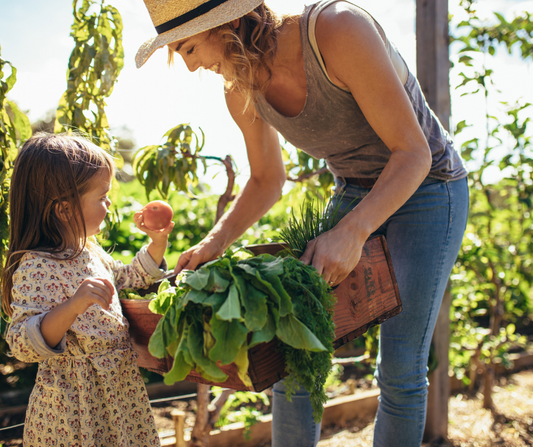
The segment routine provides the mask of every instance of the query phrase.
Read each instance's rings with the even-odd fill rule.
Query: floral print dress
[[[137,354],[133,351],[128,334],[129,323],[123,315],[117,292],[113,297],[109,310],[104,310],[98,305],[93,305],[83,314],[79,315],[60,343],[54,349],[48,346],[41,335],[40,324],[47,312],[70,298],[84,279],[92,277],[108,278],[119,290],[123,288],[145,288],[163,275],[165,270],[156,265],[144,246],[129,266],[114,260],[99,247],[84,248],[81,255],[72,260],[59,258],[69,257],[67,251],[53,258],[45,253],[33,252],[25,254],[13,277],[13,315],[6,339],[14,356],[22,362],[40,362],[35,385],[29,400],[24,429],[24,447],[55,446],[104,447],[117,446],[158,446],[160,443],[147,393],[136,362]]]

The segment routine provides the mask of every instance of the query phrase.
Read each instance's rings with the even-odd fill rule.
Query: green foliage
[[[158,359],[170,354],[174,359],[172,369],[164,375],[165,383],[170,384],[184,379],[193,368],[208,381],[224,382],[228,376],[216,365],[235,363],[240,380],[247,386],[252,386],[248,373],[248,349],[259,343],[268,342],[276,336],[279,341],[278,349],[283,356],[289,376],[287,398],[300,385],[310,392],[315,418],[320,420],[327,397],[324,392],[324,384],[331,366],[331,356],[333,352],[334,326],[331,314],[334,302],[329,287],[313,268],[305,265],[293,258],[281,258],[265,255],[239,260],[230,251],[221,258],[206,264],[197,270],[184,274],[177,288],[163,288],[150,304],[150,309],[163,315],[149,342],[148,349]]]
[[[76,43],[69,60],[67,75],[67,88],[60,101],[56,115],[55,132],[69,132],[73,130],[81,133],[109,152],[114,153],[116,141],[109,132],[109,125],[105,111],[105,98],[109,97],[124,63],[124,53],[122,43],[122,19],[117,9],[110,5],[106,5],[104,0],[81,0],[81,7],[78,0],[73,0],[74,23],[71,28],[71,35]]]
[[[18,107],[14,102],[7,100],[7,93],[12,89],[16,82],[17,69],[9,62],[0,57],[0,168],[0,262],[2,267],[4,264],[4,254],[8,247],[9,235],[8,201],[8,197],[11,181],[11,175],[13,167],[13,163],[16,157],[18,144],[23,142],[31,137],[32,133],[30,123],[27,117]],[[4,71],[9,68],[10,70],[9,77]]]
[[[222,427],[231,423],[240,422],[244,423],[244,429],[243,436],[248,442],[251,438],[251,427],[259,421],[259,417],[264,414],[255,407],[260,406],[269,406],[270,402],[268,397],[264,392],[256,393],[241,391],[237,391],[229,396],[222,409],[215,427]],[[223,389],[219,387],[213,387],[212,389],[215,396],[221,395]]]
[[[203,164],[205,174],[207,167],[207,160],[215,160],[222,162],[221,158],[213,156],[204,156],[200,154],[205,142],[204,132],[200,129],[201,138],[194,132],[189,124],[180,124],[165,133],[166,140],[163,144],[145,146],[137,151],[133,159],[133,166],[136,177],[145,188],[147,198],[153,190],[157,191],[161,197],[167,200],[171,191],[179,191],[190,193],[191,189],[197,187],[199,183],[197,172],[199,161]]]
[[[530,22],[524,26],[525,15],[508,22],[500,14],[495,14],[496,24],[488,25],[477,16],[473,1],[463,1],[469,19],[458,24],[458,33],[464,34],[454,40],[462,44],[456,63],[463,81],[456,88],[465,95],[484,95],[486,107],[484,114],[487,132],[465,142],[462,147],[464,159],[477,163],[477,169],[470,173],[470,215],[465,237],[452,278],[454,298],[451,311],[452,333],[450,356],[452,367],[456,375],[466,383],[470,381],[467,372],[470,364],[483,365],[490,371],[494,363],[501,363],[509,367],[508,350],[525,344],[527,338],[519,333],[526,329],[533,315],[532,295],[533,273],[531,258],[533,226],[531,195],[533,191],[533,145],[528,131],[530,104],[520,101],[516,103],[500,102],[500,108],[496,109],[489,100],[498,93],[494,80],[494,72],[489,66],[491,58],[502,44],[510,51],[518,45],[523,58],[531,57],[532,27]],[[455,134],[459,134],[471,125],[466,120],[459,122]],[[487,179],[490,171],[497,171],[500,179],[492,183]]]
[[[329,209],[326,203],[318,199],[314,200],[304,200],[300,207],[300,215],[298,219],[292,210],[292,217],[288,222],[285,228],[280,231],[280,239],[287,244],[292,255],[296,258],[300,258],[305,251],[308,242],[316,238],[321,234],[330,230],[349,212],[350,208],[344,212],[340,212],[340,202],[334,207],[330,205]]]
[[[300,203],[302,199],[313,200],[318,197],[322,201],[326,200],[331,194],[331,190],[334,184],[334,177],[327,169],[325,160],[321,159],[316,159],[299,149],[295,148],[286,142],[285,146],[282,147],[282,154],[285,167],[289,181],[295,182],[295,186],[288,194],[291,200],[291,206],[295,206]]]

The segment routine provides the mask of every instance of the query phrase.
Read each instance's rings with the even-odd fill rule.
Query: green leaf
[[[229,293],[227,298],[220,308],[216,315],[219,319],[224,320],[229,320],[236,319],[240,321],[242,320],[241,307],[238,290],[236,284],[232,284],[229,288]]]
[[[201,323],[195,322],[190,325],[190,333],[188,339],[188,348],[192,359],[197,366],[196,370],[207,380],[218,382],[224,382],[228,377],[214,362],[205,356],[203,348],[204,347],[203,330]]]
[[[210,271],[206,269],[201,268],[189,274],[189,272],[182,281],[183,283],[187,284],[191,287],[196,290],[201,290],[205,288],[208,283],[210,275]]]
[[[255,332],[261,330],[266,323],[268,311],[267,304],[267,296],[249,283],[245,283],[244,288],[241,284],[241,290],[244,289],[245,293],[241,297],[245,310],[245,324],[249,331]]]
[[[251,348],[261,343],[267,343],[271,341],[274,337],[276,333],[276,322],[274,317],[270,311],[267,316],[267,321],[261,330],[253,333],[249,348]]]
[[[297,349],[303,349],[314,352],[323,351],[327,351],[327,350],[317,337],[302,323],[293,315],[291,314],[280,318],[279,324],[276,335],[281,341]]]
[[[171,287],[170,282],[168,279],[164,279],[160,284],[158,288],[158,292],[157,293],[159,294],[168,289]]]
[[[214,346],[209,352],[209,358],[215,362],[221,360],[221,364],[225,365],[233,362],[238,354],[240,349],[245,341],[249,330],[240,322],[236,320],[228,321],[212,318],[210,324],[213,335],[216,340],[216,344]]]
[[[13,124],[19,133],[21,140],[25,141],[31,137],[32,135],[31,125],[29,119],[19,108],[15,103],[11,101],[6,101],[14,115],[14,120]]]
[[[217,268],[212,268],[210,271],[209,279],[204,289],[211,292],[216,293],[220,293],[225,291],[229,287],[230,282],[221,275]]]
[[[165,357],[167,353],[166,346],[164,338],[163,330],[164,318],[162,317],[159,321],[152,335],[149,340],[148,349],[151,355],[155,357],[160,359]]]

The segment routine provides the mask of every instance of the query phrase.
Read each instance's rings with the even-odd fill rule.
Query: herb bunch
[[[320,235],[332,229],[349,211],[350,207],[345,210],[341,210],[341,205],[342,201],[338,200],[334,206],[331,202],[328,204],[318,199],[315,201],[304,201],[300,208],[300,218],[295,217],[294,208],[286,228],[281,230],[279,234],[282,241],[288,245],[288,250],[291,255],[296,258],[300,258],[305,251],[308,242],[314,239]]]

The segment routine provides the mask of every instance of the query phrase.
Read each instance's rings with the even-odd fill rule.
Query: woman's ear
[[[65,222],[70,220],[72,214],[68,202],[64,201],[55,204],[55,212],[59,218],[61,220]]]
[[[236,29],[238,29],[240,25],[240,18],[236,18],[238,19],[235,19],[231,22],[232,26]]]

